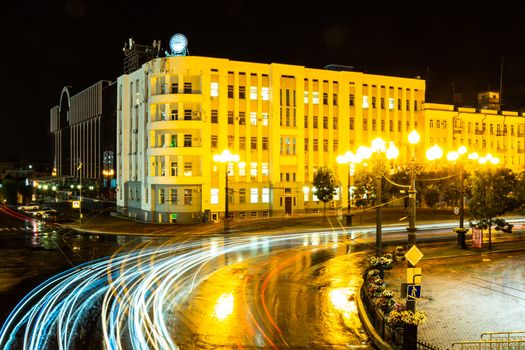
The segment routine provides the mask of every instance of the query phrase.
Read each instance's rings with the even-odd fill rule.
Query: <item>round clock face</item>
[[[170,47],[173,52],[178,53],[184,52],[187,46],[187,38],[182,34],[176,34],[171,37],[171,38],[169,43]]]

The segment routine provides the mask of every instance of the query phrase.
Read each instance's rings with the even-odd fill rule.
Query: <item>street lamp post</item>
[[[349,169],[348,170],[348,204],[347,208],[348,212],[348,215],[351,215],[352,209],[353,193],[352,188],[353,190],[353,177],[355,172],[355,168],[356,164],[360,163],[362,159],[360,156],[348,150],[344,155],[340,155],[335,159],[340,164],[348,164]]]
[[[383,153],[386,153],[387,159],[391,160],[397,158],[399,152],[396,146],[391,141],[387,150],[386,146],[386,142],[378,137],[372,141],[371,151],[376,154],[376,167],[375,171],[376,175],[376,242],[376,256],[382,256],[382,205],[383,207],[382,198],[382,189],[383,165]]]
[[[462,249],[466,249],[465,235],[464,226],[464,175],[463,162],[459,161],[459,174],[460,190],[459,213],[459,227],[460,229],[457,234],[458,246],[462,248]],[[457,151],[452,151],[447,154],[447,160],[452,162],[456,162],[461,156],[467,152],[467,148],[464,146],[460,146]]]
[[[229,197],[228,174],[228,163],[234,163],[239,162],[239,155],[233,154],[228,150],[226,148],[221,154],[217,154],[212,157],[215,162],[226,163],[225,178],[225,207],[224,230],[225,232],[229,231],[229,219],[230,221],[229,212]]]

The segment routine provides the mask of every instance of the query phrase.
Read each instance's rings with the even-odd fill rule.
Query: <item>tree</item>
[[[324,215],[326,218],[326,203],[332,200],[334,195],[336,192],[336,183],[335,176],[333,170],[325,166],[321,166],[317,171],[314,176],[313,181],[313,185],[315,188],[314,193],[320,201],[322,201],[324,205]]]
[[[469,202],[470,213],[474,219],[487,223],[489,235],[489,249],[492,249],[491,228],[494,218],[506,212],[514,210],[518,205],[514,193],[517,182],[516,175],[509,169],[498,169],[481,172],[479,170],[471,180],[472,186],[472,196]]]

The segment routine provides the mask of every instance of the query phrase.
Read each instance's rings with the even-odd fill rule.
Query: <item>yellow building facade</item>
[[[469,111],[457,111],[445,105],[425,104],[425,84],[424,80],[366,74],[335,66],[319,69],[273,63],[267,64],[233,61],[226,59],[190,56],[177,56],[154,59],[135,71],[118,77],[117,126],[117,210],[127,216],[150,222],[203,222],[220,220],[225,214],[226,180],[228,184],[229,212],[237,219],[243,219],[312,212],[322,209],[323,205],[313,195],[312,182],[316,169],[324,164],[334,169],[341,186],[334,203],[340,205],[348,202],[348,164],[337,164],[336,157],[348,151],[355,151],[359,145],[369,145],[376,136],[394,142],[400,152],[398,162],[407,163],[410,152],[406,136],[415,128],[423,137],[415,155],[422,160],[425,148],[435,143],[447,150],[464,141],[482,147],[484,139],[488,150],[505,148],[489,130],[491,124],[495,134],[507,122],[506,155],[510,165],[523,166],[522,116],[512,115],[503,116]],[[240,157],[237,163],[216,163],[212,157],[227,149]],[[487,124],[485,139],[477,137],[475,122]]]

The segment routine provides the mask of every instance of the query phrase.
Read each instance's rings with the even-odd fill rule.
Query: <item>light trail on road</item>
[[[119,252],[110,257],[83,264],[52,277],[33,290],[19,303],[6,320],[0,332],[0,348],[5,349],[65,349],[76,348],[90,344],[96,339],[92,325],[98,322],[101,332],[102,346],[107,349],[178,349],[179,345],[173,335],[171,310],[192,298],[192,292],[211,275],[231,263],[237,263],[243,259],[266,254],[271,249],[275,251],[296,248],[301,252],[318,250],[322,247],[328,249],[342,239],[344,234],[335,234],[331,231],[309,233],[272,235],[211,237],[201,241],[176,242],[172,240],[154,248],[151,244],[144,244],[129,252]],[[265,274],[259,291],[263,310],[252,318],[253,324],[241,326],[247,328],[246,333],[258,336],[264,345],[275,348],[266,332],[268,327],[280,330],[269,312],[264,293],[270,278],[292,259],[299,259],[292,255]],[[236,306],[232,296],[225,294],[218,300],[219,308],[209,311],[226,319]],[[242,348],[242,342],[238,341],[238,346]]]

